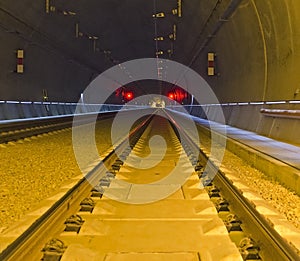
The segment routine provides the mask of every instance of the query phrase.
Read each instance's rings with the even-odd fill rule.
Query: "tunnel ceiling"
[[[68,59],[77,62],[98,73],[115,64],[138,58],[155,57],[158,50],[165,53],[159,57],[172,59],[187,65],[192,56],[192,49],[197,43],[198,35],[191,32],[188,28],[201,27],[209,14],[213,5],[204,5],[198,0],[189,0],[182,3],[182,15],[172,13],[173,9],[178,9],[178,0],[153,0],[149,1],[133,0],[95,0],[83,1],[49,0],[49,13],[46,13],[46,0],[35,1],[29,0],[19,1],[17,5],[15,1],[1,0],[2,26],[8,30],[11,34],[15,34],[22,38],[26,39],[28,45],[43,45],[51,51],[56,52]],[[154,14],[164,12],[164,17],[153,18]],[[154,37],[164,37],[163,41],[155,41]],[[176,40],[169,38],[176,37]]]
[[[41,78],[45,86],[52,84],[50,88],[63,92],[61,96],[70,96],[70,88],[76,88],[77,98],[81,90],[100,73],[113,66],[133,59],[155,57],[170,59],[191,66],[195,59],[195,55],[211,31],[215,22],[222,14],[231,1],[167,0],[150,0],[146,1],[136,0],[94,0],[84,1],[62,0],[23,0],[18,2],[7,0],[1,0],[0,4],[1,16],[1,28],[4,32],[3,37],[11,38],[16,48],[25,50],[27,63],[34,63],[26,70],[30,72],[25,75],[32,84],[32,78]],[[73,85],[67,89],[56,87],[56,84]],[[80,66],[80,73],[74,73],[73,66]],[[51,74],[57,78],[62,77],[58,80],[48,80]],[[57,57],[64,60],[64,64],[57,63]],[[40,73],[34,72],[33,67],[44,72]],[[17,79],[19,85],[23,85],[24,80]],[[10,85],[13,77],[7,77]],[[56,60],[48,64],[48,59]],[[42,87],[34,87],[29,84],[32,89]],[[16,92],[17,96],[25,96]],[[80,76],[83,70],[87,72]],[[66,71],[63,76],[61,71]],[[56,100],[60,100],[59,96]]]
[[[300,63],[300,47],[299,15],[300,5],[298,1],[286,0],[165,0],[92,0],[85,1],[75,0],[24,0],[20,1],[0,0],[0,37],[1,43],[0,100],[41,100],[44,89],[48,92],[49,100],[58,101],[77,101],[85,87],[98,75],[110,67],[133,59],[155,57],[157,52],[164,51],[158,57],[174,60],[192,68],[207,80],[221,102],[291,99],[300,98],[298,70]],[[216,53],[215,74],[212,78],[207,76],[207,52]],[[25,51],[24,73],[16,74],[16,52],[19,48]],[[164,37],[164,41],[155,41],[154,37]],[[152,17],[158,13],[164,13],[164,17]],[[178,3],[181,3],[181,18],[179,14]],[[48,1],[49,9],[46,8]]]

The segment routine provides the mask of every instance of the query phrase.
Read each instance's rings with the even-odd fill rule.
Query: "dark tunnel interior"
[[[299,260],[300,244],[300,0],[0,0],[0,260],[68,260],[130,261],[135,260],[169,261],[290,260]]]
[[[133,59],[156,58],[170,59],[190,67],[202,76],[210,85],[221,103],[228,102],[289,100],[299,98],[299,74],[297,70],[300,62],[299,2],[290,0],[267,1],[249,0],[167,0],[163,1],[157,0],[146,1],[132,0],[73,1],[67,0],[16,1],[2,0],[0,4],[0,31],[1,47],[0,94],[1,100],[42,101],[45,92],[49,101],[76,102],[89,83],[106,69]],[[160,83],[148,87],[141,84],[136,87],[136,93],[160,92]],[[214,53],[214,75],[208,75],[208,53]],[[23,64],[23,73],[17,73],[18,62]],[[23,58],[17,58],[17,50],[23,50]]]

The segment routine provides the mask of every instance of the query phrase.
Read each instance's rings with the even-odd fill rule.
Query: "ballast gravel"
[[[226,168],[231,170],[231,174],[235,175],[264,199],[280,213],[284,215],[287,219],[291,223],[298,228],[300,227],[300,197],[294,192],[286,188],[263,173],[248,164],[242,159],[230,151],[226,150],[222,162],[222,166]],[[210,146],[211,146],[209,138],[206,135],[200,134],[201,139],[201,143],[206,150],[210,152]],[[215,155],[219,154],[217,152]]]
[[[41,200],[45,199],[52,195],[71,178],[80,175],[81,173],[74,155],[72,143],[72,128],[61,130],[29,138],[15,142],[0,145],[0,156],[1,160],[0,169],[0,232],[6,227],[10,225],[35,208]],[[112,119],[107,119],[96,125],[95,137],[99,155],[111,147],[111,127]],[[87,158],[90,155],[86,154]]]

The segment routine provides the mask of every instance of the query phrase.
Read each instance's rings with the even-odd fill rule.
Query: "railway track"
[[[49,117],[25,120],[16,120],[0,122],[0,144],[18,140],[33,136],[39,135],[45,133],[60,130],[66,128],[72,127],[73,120],[73,116],[60,116],[58,117]],[[96,113],[91,113],[89,114],[77,115],[77,124],[86,124],[91,122],[91,120]],[[98,118],[103,119],[111,117],[117,113],[115,112],[105,112],[107,113],[99,114]]]
[[[248,235],[252,235],[248,242],[249,246],[252,245],[254,249],[250,249],[250,251],[245,251],[241,250],[244,258],[247,259],[248,255],[256,260],[255,256],[264,260],[300,260],[300,254],[298,250],[288,242],[280,236],[273,226],[273,224],[262,215],[258,211],[253,203],[243,196],[243,192],[237,187],[233,183],[224,173],[215,166],[213,162],[210,162],[211,173],[200,171],[199,175],[201,182],[205,185],[209,184],[208,189],[218,191],[218,197],[224,198],[234,213],[242,219],[241,223],[245,224],[243,229]],[[186,140],[188,140],[189,146],[195,151],[199,150],[200,162],[208,162],[209,159],[207,154],[197,146],[195,141],[186,133]],[[212,175],[217,169],[217,175]],[[234,221],[238,221],[235,216]],[[251,253],[258,253],[252,255]]]
[[[33,249],[36,244],[40,241],[44,241],[49,231],[52,233],[59,230],[61,227],[56,225],[64,220],[66,215],[70,214],[75,209],[69,206],[76,206],[80,203],[82,199],[92,188],[91,184],[87,180],[87,178],[84,177],[61,198],[47,211],[37,220],[34,223],[0,254],[0,260],[35,260],[31,258],[37,258],[36,253]],[[96,162],[94,168],[88,173],[88,178],[92,182],[97,179],[101,179],[105,174],[103,164],[112,165],[116,158],[117,157],[113,150],[99,163]],[[137,136],[145,128],[146,120],[137,128],[131,133],[131,142],[130,146],[133,146]],[[125,142],[120,144],[117,150],[124,150]],[[70,122],[63,124],[58,123],[56,126],[69,126]],[[90,121],[89,119],[83,118],[82,124]]]
[[[169,172],[168,168],[175,167],[171,164],[180,162],[177,150],[181,145],[184,149],[186,155],[180,171],[188,170],[194,172],[193,178],[198,175],[200,180],[188,178],[186,184],[191,184],[191,188],[187,185],[179,184],[180,196],[178,191],[166,202],[176,208],[171,203],[172,199],[183,197],[185,201],[179,200],[180,204],[193,204],[198,201],[189,200],[196,194],[200,193],[199,182],[206,185],[210,198],[222,196],[229,205],[230,210],[234,212],[241,219],[242,227],[234,217],[231,221],[230,225],[243,228],[244,233],[251,235],[251,239],[244,241],[244,245],[239,247],[244,260],[256,259],[269,260],[299,260],[299,255],[296,250],[280,237],[265,218],[261,216],[255,208],[226,177],[220,170],[212,181],[209,172],[205,172],[203,166],[208,163],[212,169],[214,165],[199,148],[187,132],[181,129],[180,142],[178,136],[178,131],[181,127],[174,121],[171,113],[166,112],[169,118],[169,122],[152,119],[158,116],[151,116],[141,122],[130,134],[130,148],[124,140],[115,150],[111,150],[102,162],[95,162],[95,166],[89,173],[89,183],[84,177],[23,233],[0,254],[0,260],[53,260],[70,260],[70,252],[74,251],[74,242],[77,237],[81,246],[85,244],[86,235],[79,237],[80,233],[87,233],[82,226],[83,222],[88,226],[92,221],[91,213],[100,205],[102,216],[96,215],[99,223],[92,226],[96,233],[93,237],[100,237],[102,241],[108,237],[107,230],[113,230],[113,226],[107,227],[106,223],[119,224],[114,222],[123,218],[123,222],[143,227],[138,220],[158,225],[179,222],[179,224],[194,225],[201,223],[206,216],[188,215],[184,213],[169,213],[174,210],[160,206],[161,202],[154,206],[162,207],[161,213],[150,213],[148,204],[140,206],[120,203],[115,203],[105,196],[111,193],[121,192],[125,200],[136,197],[145,201],[151,201],[151,190],[140,192],[132,184],[130,188],[121,186],[119,179],[128,180],[132,182],[150,183],[165,178]],[[159,128],[170,141],[168,147],[172,153],[164,159],[157,169],[152,169],[144,174],[140,171],[132,170],[132,164],[127,163],[129,159],[132,163],[139,164],[135,157],[130,157],[130,150],[134,150],[136,155],[147,156],[149,152],[148,142],[151,135],[155,135],[153,121],[158,125],[162,124]],[[180,254],[176,253],[171,257],[161,253],[161,260],[205,260],[202,250],[195,249],[183,251],[185,243],[182,241],[182,249],[178,246]],[[98,246],[107,250],[110,260],[122,260],[110,253],[119,246],[111,246],[104,242]],[[147,259],[131,259],[138,257],[133,254],[126,253],[123,260],[149,260]],[[148,215],[145,216],[135,210],[140,208]],[[149,249],[145,246],[139,246],[144,248],[145,255],[149,254]],[[94,182],[99,185],[97,190],[90,185]],[[117,212],[123,209],[127,210],[124,214]],[[172,251],[173,245],[165,246]],[[99,226],[102,231],[97,230],[93,226]],[[154,227],[151,231],[155,236],[156,231]],[[192,259],[183,259],[190,254]],[[79,209],[87,210],[87,215]],[[70,223],[65,221],[71,216]],[[163,216],[164,211],[170,216]],[[122,237],[126,239],[126,235],[117,235]],[[145,242],[145,239],[140,238],[141,242]],[[172,185],[178,185],[174,180]],[[44,242],[50,242],[46,247]],[[129,252],[135,252],[133,247]],[[236,260],[241,260],[235,255]],[[104,165],[109,169],[108,173]],[[217,220],[215,225],[219,226]],[[144,232],[148,233],[146,227]],[[209,220],[213,219],[209,215]]]

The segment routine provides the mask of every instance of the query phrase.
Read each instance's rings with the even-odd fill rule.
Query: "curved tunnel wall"
[[[36,101],[42,101],[43,97],[43,89],[47,90],[49,100],[67,102],[78,100],[80,91],[82,90],[84,85],[88,83],[89,76],[89,72],[65,60],[65,59],[50,53],[37,46],[29,46],[25,48],[24,70],[24,74],[18,74],[14,72],[16,65],[16,60],[14,50],[18,49],[18,46],[23,46],[23,44],[14,44],[13,39],[7,39],[7,44],[11,48],[1,48],[0,54],[6,67],[1,68],[0,75],[1,79],[0,84],[0,100],[7,100]],[[6,52],[10,49],[10,53]]]
[[[212,39],[209,44],[202,53],[201,59],[198,59],[196,66],[203,75],[207,74],[207,68],[203,66],[207,60],[207,52],[211,51],[216,53],[216,70],[219,76],[214,76],[207,79],[213,88],[221,103],[228,102],[289,100],[300,99],[300,75],[298,71],[300,67],[300,30],[299,26],[300,8],[300,2],[291,0],[244,0],[239,6],[232,16]]]
[[[50,19],[45,12],[45,1],[37,1],[27,0],[16,2],[5,0],[0,2],[0,44],[1,42],[0,55],[1,59],[0,64],[0,100],[35,101],[42,101],[43,97],[43,89],[47,90],[49,101],[73,102],[78,100],[80,94],[89,82],[94,71],[73,58],[72,51],[63,45],[67,40],[64,35],[59,31],[55,31],[55,28],[66,28],[75,29],[65,25],[75,23],[70,19],[64,19],[65,17],[56,20]],[[16,74],[17,56],[16,51],[19,49],[24,50],[24,73]]]
[[[212,38],[209,43],[202,51],[200,58],[196,62],[194,66],[207,80],[222,104],[227,103],[265,101],[281,101],[300,100],[300,75],[299,71],[300,65],[300,2],[291,0],[243,0],[232,16]],[[227,124],[236,127],[256,132],[263,135],[295,144],[300,144],[300,122],[299,117],[292,118],[265,115],[259,110],[263,108],[289,110],[300,110],[300,104],[282,103],[283,104],[238,106],[234,105],[222,106]],[[214,52],[216,56],[216,76],[207,76],[207,52]],[[204,117],[203,113],[195,108],[194,114]],[[212,105],[210,111],[215,110]]]
[[[243,0],[232,15],[212,37],[192,66],[197,71],[206,78],[219,99],[220,103],[237,102],[291,100],[300,100],[300,50],[300,2],[296,0]],[[1,59],[0,82],[0,100],[42,101],[42,89],[48,90],[49,101],[68,102],[76,102],[80,94],[98,72],[94,63],[95,56],[90,50],[88,43],[80,43],[74,39],[74,19],[61,16],[54,20],[49,18],[44,12],[44,1],[23,0],[16,5],[11,0],[3,0],[0,5],[1,11],[0,16],[1,20],[0,35],[1,42],[0,55]],[[190,38],[186,39],[186,46],[179,42],[184,55],[193,54],[197,51],[197,45],[193,43],[206,39],[213,27],[224,12],[229,4],[238,0],[205,0],[194,7],[190,2],[183,2],[183,16],[185,9],[194,16],[183,18],[191,22],[193,26],[186,28],[182,28]],[[273,137],[286,140],[290,140],[298,136],[299,120],[290,121],[267,117],[262,115],[256,106],[239,108],[232,108],[232,113],[225,113],[227,123],[237,127],[248,129]],[[24,62],[25,70],[24,74],[17,74],[13,72],[16,67],[16,55],[15,51],[20,48],[25,50],[25,57]],[[207,77],[207,52],[216,52],[216,76]],[[203,28],[203,24],[213,10],[217,6],[216,12],[212,16],[202,35],[198,37]],[[192,8],[197,9],[193,14]],[[84,56],[78,50],[84,52]],[[281,105],[275,107],[280,109]]]
[[[295,0],[243,0],[231,17],[211,40],[193,66],[199,72],[203,75],[207,75],[207,52],[212,51],[216,53],[216,70],[219,75],[207,79],[213,88],[221,103],[263,100],[283,100],[300,99],[300,93],[296,90],[300,89],[300,75],[297,70],[300,65],[300,31],[299,27],[300,19],[300,2]],[[78,49],[88,53],[85,45],[79,45],[77,41],[70,39],[70,35],[74,35],[74,19],[62,17],[52,21],[44,12],[44,1],[23,0],[16,6],[12,1],[4,0],[0,7],[16,16],[21,21],[17,21],[7,13],[1,11],[1,22],[0,35],[1,41],[0,100],[41,100],[42,89],[47,89],[49,94],[49,100],[68,102],[69,101],[77,101],[79,94],[97,73],[92,66],[85,66],[89,61],[82,59],[74,62],[70,57]],[[200,5],[207,9],[198,7],[197,16],[188,18],[193,21],[198,19],[202,21],[209,15],[216,1],[207,0]],[[13,72],[16,66],[16,56],[15,52],[18,48],[25,49],[25,73],[20,75]],[[213,18],[218,19],[231,0],[220,1],[218,12]],[[194,23],[194,28],[184,28],[189,34],[198,35],[202,28]],[[64,43],[69,43],[73,41],[74,49],[70,50],[63,47]],[[194,46],[190,43],[196,39],[195,38],[187,39],[187,46]],[[54,42],[48,41],[41,35],[47,31],[48,38]],[[183,2],[183,9],[192,7],[188,4]],[[59,31],[54,29],[63,28],[67,32]],[[205,30],[205,34],[209,34],[209,30]]]

